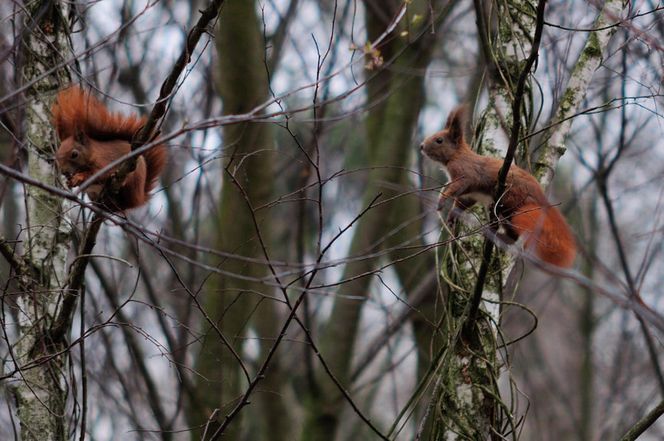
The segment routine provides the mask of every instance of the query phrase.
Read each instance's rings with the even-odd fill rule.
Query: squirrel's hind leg
[[[118,195],[118,199],[116,203],[120,209],[124,210],[137,207],[147,202],[147,195],[145,191],[146,179],[146,166],[145,159],[141,156],[139,156],[134,171],[128,174],[124,184],[121,189]]]

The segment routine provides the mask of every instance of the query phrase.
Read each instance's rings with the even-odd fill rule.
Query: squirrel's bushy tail
[[[520,236],[523,234],[525,240],[524,244],[526,249],[534,249],[536,255],[541,259],[551,264],[565,268],[572,267],[576,254],[576,244],[567,222],[555,207],[545,207],[529,204],[519,208],[518,212],[512,216],[511,221],[512,226]]]
[[[147,165],[146,170],[145,192],[148,193],[154,188],[167,162],[167,156],[165,144],[160,144],[143,153]]]
[[[63,140],[72,136],[79,130],[89,137],[99,141],[116,140],[130,141],[134,135],[145,123],[145,118],[141,118],[134,114],[126,115],[109,111],[102,103],[89,93],[78,87],[74,86],[59,92],[52,108],[53,121],[58,133],[59,139]]]

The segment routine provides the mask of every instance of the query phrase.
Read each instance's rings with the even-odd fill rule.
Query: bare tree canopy
[[[664,307],[658,293],[664,274],[664,116],[662,112],[664,5],[653,1],[472,0],[178,0],[33,1],[10,0],[0,3],[0,282],[0,439],[29,441],[192,440],[268,441],[423,440],[658,440],[664,438]]]

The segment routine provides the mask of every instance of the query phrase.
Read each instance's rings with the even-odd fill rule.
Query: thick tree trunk
[[[17,300],[18,322],[18,338],[14,348],[16,366],[6,366],[22,370],[17,376],[14,391],[21,428],[21,436],[24,441],[64,440],[67,420],[65,415],[67,364],[67,356],[52,356],[67,347],[63,338],[53,342],[50,330],[60,304],[60,289],[65,282],[66,261],[69,239],[69,229],[62,216],[63,200],[36,187],[27,187],[27,240],[25,244],[23,262],[33,268],[21,275],[21,294]],[[20,46],[23,56],[22,82],[27,85],[26,98],[28,105],[26,113],[25,137],[28,150],[28,172],[31,177],[50,185],[58,185],[56,181],[57,174],[52,163],[48,159],[52,158],[56,139],[50,124],[50,106],[57,90],[67,82],[66,73],[60,70],[40,78],[49,70],[63,62],[62,54],[67,54],[67,28],[63,18],[67,16],[63,3],[42,0],[26,6],[25,34]],[[34,363],[30,369],[22,369]]]
[[[496,355],[497,345],[495,324],[499,323],[500,311],[494,303],[502,297],[509,281],[519,277],[512,257],[499,252],[494,255],[483,294],[485,317],[479,324],[476,335],[467,340],[460,338],[460,324],[455,321],[465,317],[458,314],[466,310],[463,301],[450,299],[448,316],[457,318],[452,320],[450,345],[455,348],[453,354],[442,353],[436,380],[435,420],[431,439],[439,440],[458,439],[486,439],[502,429],[513,430],[515,422],[514,416],[502,410],[497,382],[500,372],[499,361]],[[493,75],[489,88],[489,105],[482,116],[482,130],[476,143],[484,154],[493,154],[501,157],[507,149],[507,131],[513,123],[511,112],[517,79],[523,62],[529,54],[535,27],[535,11],[537,2],[530,0],[497,3],[497,26],[494,37],[484,41],[493,41],[488,57]],[[560,121],[573,114],[584,95],[591,78],[601,59],[601,55],[613,31],[606,30],[590,33],[586,46],[572,75],[555,121]],[[462,289],[452,293],[450,297],[460,299],[467,298],[476,283],[476,271],[481,265],[483,237],[474,237],[459,244],[467,251],[453,255],[470,256],[470,262],[464,259],[448,263],[445,271],[450,271],[455,286]],[[546,135],[551,140],[543,149],[534,172],[545,188],[550,182],[558,160],[565,150],[563,141],[571,126],[571,120],[556,126]],[[599,15],[596,27],[601,28],[606,24],[607,13],[617,18],[616,2],[608,1]],[[526,86],[522,127],[526,130],[531,126],[530,111],[533,102]],[[519,146],[517,157],[523,158],[531,151],[525,146]],[[490,34],[489,27],[485,25],[484,32]],[[479,19],[481,25],[489,21]]]
[[[464,321],[468,320],[469,306],[477,285],[484,252],[484,237],[477,235],[453,244],[443,263],[444,278],[451,281],[446,313],[448,334],[448,342],[437,367],[434,396],[429,417],[434,418],[430,439],[440,440],[457,439],[487,439],[492,432],[511,427],[498,422],[501,418],[499,401],[498,378],[500,371],[497,357],[496,326],[500,316],[499,302],[510,262],[502,253],[494,252],[488,270],[482,293],[482,313],[473,327],[464,329]],[[535,25],[536,1],[499,2],[494,5],[497,9],[493,17],[486,17],[487,8],[479,1],[475,2],[478,26],[489,75],[488,91],[489,103],[482,116],[483,129],[476,142],[480,153],[502,157],[507,149],[510,128],[513,124],[511,112],[517,82],[525,60],[530,54]],[[524,95],[524,109],[530,106],[530,87],[526,87]],[[479,216],[486,216],[482,208],[476,207]],[[528,120],[521,127],[529,127]],[[523,119],[530,118],[527,112]]]
[[[380,119],[371,114],[367,122],[370,144],[370,153],[373,163],[380,166],[370,172],[364,197],[363,208],[367,207],[377,196],[382,195],[377,202],[387,199],[396,192],[383,184],[402,182],[409,158],[414,150],[412,135],[424,100],[423,75],[419,75],[429,64],[434,39],[438,35],[422,30],[429,26],[429,1],[413,1],[409,6],[409,17],[419,13],[424,17],[418,26],[402,23],[395,32],[395,36],[408,29],[408,39],[388,51],[399,56],[393,64],[394,72],[419,72],[418,75],[405,74],[377,75],[378,85],[369,89],[369,98],[386,100],[385,104],[377,109]],[[356,339],[361,312],[364,302],[343,297],[368,297],[371,277],[361,275],[370,273],[377,263],[376,259],[360,259],[345,266],[343,280],[352,280],[341,285],[338,293],[344,295],[336,298],[327,326],[321,340],[321,352],[332,372],[344,387],[349,387],[351,360]],[[301,440],[334,439],[344,402],[340,391],[322,371],[317,376],[320,387],[307,403],[307,415]],[[360,219],[354,234],[349,254],[351,258],[375,251],[381,241],[394,226],[387,221],[393,208],[388,202],[373,207]],[[439,11],[435,2],[434,11]]]
[[[263,243],[270,244],[270,229],[269,209],[252,213],[243,191],[253,208],[268,202],[272,192],[273,178],[274,141],[270,125],[263,123],[244,123],[223,127],[224,162],[217,234],[217,246],[219,250],[247,257],[264,258],[253,220],[256,215]],[[225,115],[247,112],[268,99],[269,95],[262,30],[256,14],[254,1],[227,0],[220,15],[220,24],[216,42],[219,61],[219,87]],[[263,284],[225,276],[215,280],[205,299],[205,309],[238,355],[242,356],[243,345],[253,323],[260,339],[261,354],[265,353],[276,334],[277,319],[274,302],[263,298],[261,294],[273,295],[271,288]],[[197,360],[197,403],[192,403],[189,413],[191,426],[203,424],[219,409],[208,430],[209,434],[214,433],[217,420],[222,419],[248,384],[245,374],[233,352],[223,343],[216,330],[204,322],[205,339]],[[224,439],[232,440],[241,438],[241,428],[246,428],[250,439],[289,440],[289,412],[281,397],[280,389],[284,384],[278,359],[273,359],[270,369],[253,401],[257,403],[262,417],[257,420],[266,422],[260,428],[263,434],[260,439],[258,424],[242,424],[242,414],[224,433]],[[261,278],[269,274],[266,265],[226,258],[218,268],[247,277]],[[199,440],[201,432],[193,432],[193,439]]]

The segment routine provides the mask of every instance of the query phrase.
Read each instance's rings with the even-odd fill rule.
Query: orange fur
[[[71,87],[60,92],[52,109],[53,119],[60,141],[75,135],[76,130],[82,130],[87,136],[100,141],[109,140],[121,140],[130,141],[133,136],[145,123],[145,119],[134,115],[125,116],[119,113],[110,112],[106,107],[93,96],[77,87]]]
[[[73,187],[78,186],[86,179],[107,165],[131,152],[131,141],[136,132],[145,124],[145,119],[134,115],[127,116],[111,112],[94,97],[77,87],[72,87],[60,92],[52,109],[54,125],[61,141],[55,158],[60,170],[68,179],[68,186]],[[167,155],[165,145],[159,144],[141,155],[138,159],[134,170],[128,174],[116,195],[101,202],[111,211],[121,211],[145,204],[149,198],[149,193],[154,187],[165,166]],[[95,200],[99,195],[100,187],[93,185],[86,190],[87,194]],[[102,177],[103,182],[109,178],[113,171]]]
[[[525,239],[524,245],[526,249],[533,249],[539,258],[554,265],[566,268],[573,266],[576,255],[576,248],[574,239],[563,217],[555,207],[548,207],[544,208],[529,204],[520,208],[518,213],[512,216],[510,223],[519,236],[524,235]]]
[[[508,173],[505,190],[496,204],[492,204],[508,236],[515,240],[524,235],[526,249],[533,249],[538,257],[544,261],[562,267],[572,267],[576,254],[576,246],[573,235],[567,223],[556,207],[551,206],[536,179],[530,173],[513,164]],[[445,201],[452,200],[453,207],[463,211],[471,207],[477,202],[491,201],[497,185],[499,171],[504,160],[479,155],[471,150],[464,140],[463,127],[464,108],[460,107],[454,110],[449,116],[444,129],[425,139],[421,146],[421,150],[432,159],[441,163],[447,171],[451,179],[441,196],[439,210]]]

